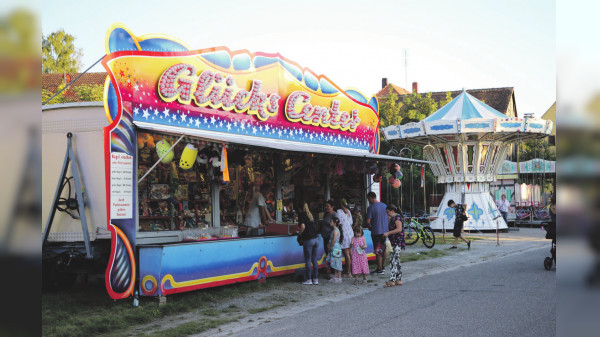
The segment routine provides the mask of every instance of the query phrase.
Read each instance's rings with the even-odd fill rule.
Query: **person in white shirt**
[[[266,202],[265,195],[271,191],[271,186],[267,184],[263,184],[260,188],[260,191],[255,194],[250,204],[249,208],[244,224],[250,228],[257,228],[261,227],[261,223],[266,226],[267,220],[274,223],[274,221],[269,213],[266,209]]]
[[[509,211],[511,211],[510,202],[506,200],[506,196],[504,193],[501,197],[501,199],[496,201],[496,203],[497,207],[501,214],[505,222],[508,223],[507,220],[507,216]]]

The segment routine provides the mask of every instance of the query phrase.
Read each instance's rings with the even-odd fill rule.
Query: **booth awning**
[[[358,159],[391,161],[411,164],[434,164],[432,162],[401,157],[375,154],[337,147],[314,144],[271,139],[251,136],[246,136],[221,132],[209,131],[161,125],[152,123],[147,123],[134,121],[134,124],[142,129],[183,135],[187,135],[211,141],[269,148],[282,151],[289,151],[320,154],[337,156],[350,157]]]

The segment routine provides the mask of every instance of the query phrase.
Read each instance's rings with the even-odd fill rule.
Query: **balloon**
[[[182,152],[179,164],[180,168],[184,169],[188,169],[192,168],[193,164],[196,160],[198,153],[198,148],[196,148],[193,144],[189,143],[188,143]]]
[[[388,179],[388,182],[391,184],[393,184],[396,179],[392,176],[391,175]]]
[[[400,165],[398,164],[394,164],[394,168],[396,171],[400,171]]]
[[[401,181],[397,179],[393,182],[392,186],[395,188],[399,188],[401,185]]]
[[[169,151],[171,144],[165,139],[164,139],[156,143],[156,150],[159,157],[159,158],[165,155],[164,158],[162,158],[161,162],[165,164],[169,164],[173,160],[174,154],[173,150]]]
[[[400,171],[396,171],[394,175],[396,179],[402,179],[403,175],[404,174]]]

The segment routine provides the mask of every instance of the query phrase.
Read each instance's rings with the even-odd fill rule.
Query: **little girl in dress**
[[[367,258],[366,249],[367,247],[366,240],[363,235],[362,227],[353,227],[354,236],[351,241],[352,265],[352,272],[355,277],[354,285],[356,285],[360,282],[358,278],[361,273],[363,275],[363,279],[362,284],[367,284],[366,275],[370,273]]]
[[[329,250],[327,257],[327,261],[334,272],[334,277],[329,281],[335,283],[341,283],[342,281],[341,277],[342,263],[342,251],[340,243],[343,239],[343,233],[341,230],[341,224],[339,218],[333,217],[330,222],[330,224],[333,228],[333,229],[328,246]]]

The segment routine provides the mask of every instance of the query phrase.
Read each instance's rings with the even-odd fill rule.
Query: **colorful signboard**
[[[135,190],[137,162],[135,156],[135,126],[174,131],[190,134],[235,135],[251,144],[253,137],[295,144],[309,144],[320,147],[345,148],[361,153],[379,153],[379,131],[378,103],[375,97],[368,98],[356,90],[342,90],[326,77],[315,73],[278,54],[252,53],[245,50],[231,51],[225,47],[192,50],[179,40],[162,35],[135,36],[124,25],[116,24],[109,29],[106,36],[106,56],[102,62],[108,74],[104,95],[105,109],[110,125],[105,128],[105,149],[108,226],[113,238],[111,258],[106,273],[106,284],[110,296],[116,299],[131,296],[135,279],[135,228],[137,220],[136,195],[128,193]]]

